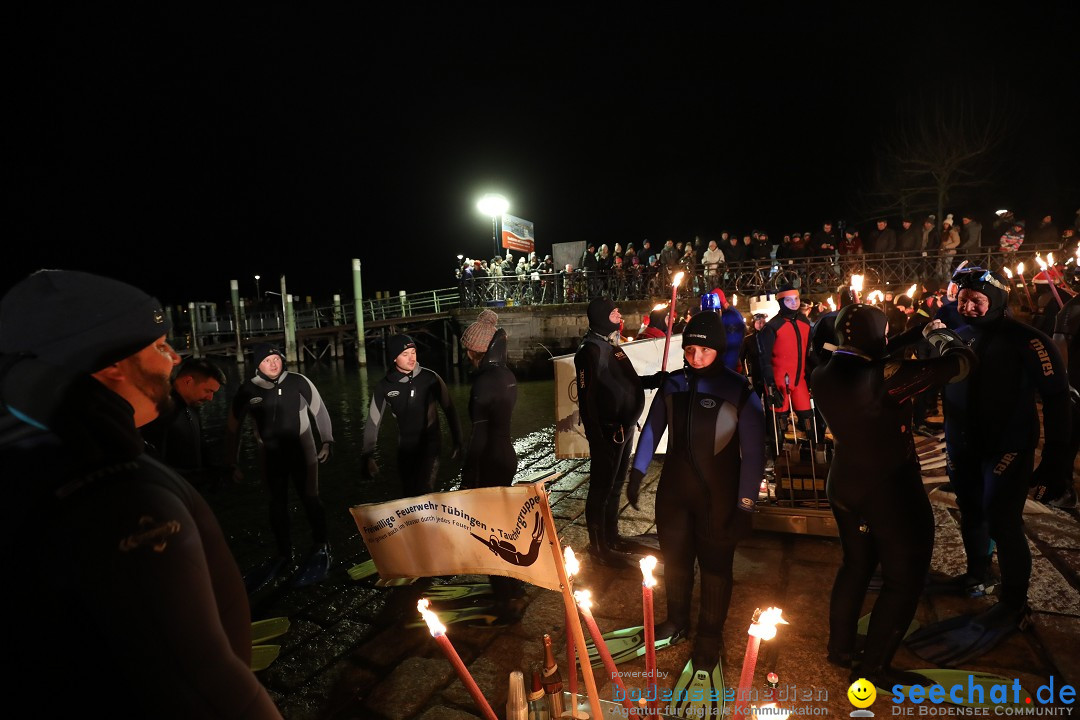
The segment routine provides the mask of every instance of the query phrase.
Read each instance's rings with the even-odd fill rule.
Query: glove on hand
[[[638,505],[640,493],[641,484],[644,477],[644,473],[636,469],[632,469],[630,473],[629,480],[627,486],[627,498],[632,506],[635,510],[640,509]]]
[[[768,400],[775,409],[781,409],[784,404],[784,397],[776,385],[769,385],[767,388]]]
[[[668,371],[659,371],[651,375],[642,377],[642,385],[644,389],[651,390],[660,388],[669,375]]]

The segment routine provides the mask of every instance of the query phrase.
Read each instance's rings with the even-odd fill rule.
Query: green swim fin
[[[1020,609],[1009,607],[1000,602],[978,615],[965,615],[947,619],[921,629],[909,637],[906,642],[909,649],[919,657],[936,665],[950,668],[980,656],[991,650],[1016,631],[1026,629],[1030,622],[1030,610],[1026,604]]]
[[[466,623],[477,626],[493,627],[502,627],[509,624],[500,623],[499,618],[494,609],[490,607],[473,606],[464,608],[450,609],[431,608],[439,620],[444,625]],[[426,622],[422,619],[409,622],[406,626],[410,628],[419,627],[426,627]]]
[[[861,636],[867,635],[871,614],[868,613],[859,619],[857,627],[857,634]],[[907,629],[904,636],[906,638],[920,628],[920,623],[913,618]]]
[[[673,690],[667,712],[669,716],[677,718],[723,718],[726,700],[722,669],[720,660],[711,670],[696,669],[692,659],[686,665]]]
[[[1017,679],[1003,676],[960,669],[929,668],[907,671],[923,676],[944,688],[945,692],[943,703],[967,707],[995,707],[1003,705],[1015,705],[1028,708],[1034,702],[1030,693],[1018,685]],[[894,695],[892,687],[884,688],[879,687],[876,692],[890,696]],[[905,697],[909,697],[910,686],[902,686]],[[978,692],[968,688],[979,688]],[[956,685],[960,687],[951,693]]]
[[[264,643],[265,641],[282,635],[288,631],[291,623],[288,617],[278,617],[257,621],[251,623],[252,631],[252,645],[258,645]]]
[[[424,596],[433,601],[452,601],[492,595],[493,589],[489,583],[466,583],[462,584],[450,584],[433,586],[424,591]]]
[[[645,656],[646,650],[643,626],[634,626],[604,633],[602,637],[609,652],[616,665],[631,661]],[[655,640],[654,647],[658,650],[674,645],[685,639],[685,633],[676,633],[675,635]],[[603,668],[603,660],[591,639],[586,642],[590,664],[595,668]],[[582,658],[578,658],[580,664]]]
[[[348,569],[348,574],[351,580],[357,581],[365,579],[377,573],[377,569],[373,560],[370,559],[362,563],[357,564]]]
[[[410,585],[416,582],[420,578],[414,577],[408,577],[404,578],[380,579],[375,583],[376,587],[397,587]]]
[[[253,671],[260,671],[265,669],[276,660],[280,653],[280,645],[254,645],[252,648],[252,653],[250,666]]]

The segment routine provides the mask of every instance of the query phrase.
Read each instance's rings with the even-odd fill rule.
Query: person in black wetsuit
[[[963,379],[975,363],[973,352],[949,329],[935,330],[927,339],[941,354],[930,360],[896,360],[886,356],[886,314],[871,305],[853,304],[840,310],[835,321],[837,344],[827,363],[814,370],[810,386],[835,439],[835,450],[827,481],[827,492],[843,546],[843,561],[832,588],[828,661],[847,667],[858,664],[852,678],[865,677],[879,687],[890,687],[894,684],[927,684],[924,678],[892,670],[891,662],[915,613],[930,564],[934,537],[933,514],[923,485],[912,433],[912,397],[930,387]],[[880,560],[884,585],[874,606],[861,660],[856,653],[857,624],[871,578]]]
[[[189,358],[180,364],[172,383],[172,409],[139,430],[147,445],[147,453],[171,467],[193,484],[206,488],[216,485],[221,475],[219,469],[209,464],[209,454],[203,434],[199,408],[213,400],[215,394],[226,382],[226,376],[220,368],[205,359]]]
[[[3,565],[14,586],[5,595],[4,648],[13,660],[3,674],[6,693],[30,703],[35,717],[191,718],[259,720],[282,717],[251,670],[251,615],[241,576],[215,515],[198,492],[176,473],[148,455],[137,429],[154,419],[168,403],[170,374],[178,358],[165,339],[170,324],[158,301],[124,283],[78,271],[40,271],[12,287],[0,302],[0,461],[4,476]],[[73,652],[74,639],[91,653]]]
[[[630,569],[638,567],[620,553],[630,549],[619,536],[618,527],[619,502],[628,469],[633,436],[645,403],[644,384],[625,353],[618,348],[618,333],[622,317],[614,302],[605,298],[597,298],[588,305],[589,328],[575,356],[575,363],[579,414],[590,449],[590,479],[585,511],[590,541],[589,553],[601,564],[622,569]],[[662,372],[648,378],[648,387],[656,388],[663,376]]]
[[[967,325],[958,330],[979,357],[979,368],[964,381],[945,387],[945,435],[949,460],[949,472],[961,516],[961,531],[967,558],[967,573],[955,579],[958,593],[984,585],[990,576],[990,538],[996,542],[1001,579],[1000,599],[993,620],[1012,623],[1025,613],[1032,557],[1023,528],[1022,513],[1029,485],[1060,490],[1072,484],[1072,459],[1069,455],[1071,416],[1067,376],[1061,356],[1051,339],[1033,327],[1014,320],[1007,313],[1009,285],[1004,277],[981,268],[966,268],[952,277],[958,288],[957,308]],[[1041,437],[1035,394],[1041,397],[1043,440],[1042,460],[1033,473],[1034,453]],[[938,319],[926,326],[932,329],[943,325]]]
[[[278,574],[292,558],[292,549],[288,497],[291,480],[300,499],[311,530],[313,548],[307,561],[328,567],[330,554],[325,511],[319,498],[318,481],[318,465],[329,460],[333,440],[331,420],[319,392],[307,377],[285,370],[283,353],[272,345],[260,344],[253,348],[256,373],[242,385],[233,400],[227,421],[226,438],[226,458],[234,464],[238,455],[240,430],[249,412],[254,421],[264,477],[270,495],[269,512],[270,524],[277,547],[277,555],[247,577],[257,579],[251,589]],[[309,577],[304,573],[298,579],[298,585],[325,580],[325,572]],[[311,419],[315,421],[321,447],[317,450]],[[242,483],[243,473],[234,465],[234,480]]]
[[[749,534],[759,486],[764,474],[765,420],[760,400],[745,377],[724,367],[722,360],[726,335],[721,317],[714,312],[701,312],[690,321],[683,335],[685,369],[667,376],[652,404],[638,444],[627,492],[630,502],[637,508],[641,483],[663,433],[667,430],[668,446],[655,501],[657,534],[664,561],[667,598],[667,619],[656,628],[656,638],[683,636],[689,629],[695,560],[701,570],[701,597],[699,618],[692,657],[695,669],[708,670],[718,663],[723,629],[733,586],[732,567],[736,543]]]
[[[376,476],[379,470],[373,456],[376,450],[379,428],[388,405],[397,421],[399,434],[397,460],[403,495],[409,497],[433,492],[441,444],[441,433],[436,407],[441,407],[448,423],[453,443],[452,459],[460,454],[462,437],[459,419],[444,381],[437,373],[418,364],[414,339],[400,333],[387,339],[388,354],[395,364],[376,386],[371,397],[367,422],[364,429],[361,469],[366,477]]]
[[[507,365],[507,339],[505,330],[497,328],[498,314],[485,309],[464,332],[461,341],[476,372],[473,379],[469,405],[472,433],[466,450],[462,474],[462,489],[468,489],[512,485],[518,462],[511,435],[511,418],[517,397],[516,377]],[[520,620],[520,611],[513,607],[512,601],[525,593],[523,583],[513,578],[493,575],[489,577],[496,599],[496,613],[502,622]]]

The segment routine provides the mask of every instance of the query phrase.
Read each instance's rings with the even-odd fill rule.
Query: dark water
[[[385,501],[400,496],[396,470],[397,422],[389,413],[382,423],[376,457],[381,473],[375,479],[362,479],[360,454],[371,391],[386,369],[371,365],[365,371],[343,360],[326,360],[316,364],[307,364],[296,370],[313,381],[330,413],[335,443],[331,459],[320,467],[320,495],[327,513],[331,542],[338,560],[367,557],[348,508],[361,503]],[[262,488],[251,419],[243,427],[240,462],[245,478],[241,484],[226,482],[204,491],[226,532],[240,566],[246,569],[273,553],[274,545],[267,521],[267,497]],[[518,381],[518,399],[510,426],[519,458],[519,477],[538,461],[553,457],[554,409],[554,382],[550,380]],[[250,365],[243,366],[244,375],[236,364],[220,362],[229,379],[212,403],[201,409],[205,435],[217,453],[222,450],[228,406],[244,378],[254,372]],[[439,413],[444,438],[437,481],[437,490],[455,489],[460,479],[460,460],[450,460],[452,444],[444,415]],[[445,378],[467,442],[471,430],[468,416],[469,380]],[[301,553],[310,546],[307,522],[291,489],[293,543]]]

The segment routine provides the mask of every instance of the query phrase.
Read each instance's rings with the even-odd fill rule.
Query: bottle
[[[558,718],[562,716],[563,712],[562,682],[554,656],[550,634],[545,633],[543,637],[545,655],[543,675],[543,687],[549,713],[552,718]]]
[[[509,684],[506,708],[506,720],[528,720],[528,707],[526,703],[523,675],[521,671],[514,671],[509,674]]]
[[[551,720],[546,703],[544,690],[542,684],[541,675],[539,671],[534,670],[532,677],[532,690],[527,696],[529,709],[528,720]]]

